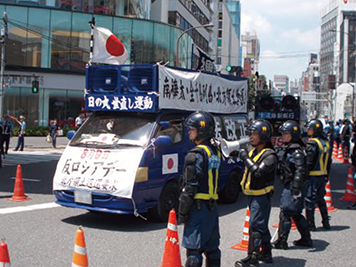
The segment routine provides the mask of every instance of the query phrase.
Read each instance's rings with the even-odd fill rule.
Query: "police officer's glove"
[[[297,198],[301,196],[301,190],[297,188],[292,188],[292,194],[294,198]]]
[[[244,161],[248,158],[248,154],[246,150],[245,149],[241,149],[239,153],[239,158],[243,161]]]
[[[179,213],[178,216],[179,222],[184,224],[185,223],[189,220],[189,215],[187,214],[184,215]]]

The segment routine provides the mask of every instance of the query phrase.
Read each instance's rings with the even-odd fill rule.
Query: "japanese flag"
[[[162,174],[178,173],[178,154],[176,153],[174,154],[172,154],[162,155]]]
[[[117,65],[124,64],[128,56],[127,51],[124,46],[118,38],[108,29],[99,27],[94,27],[94,44],[93,55],[91,61],[96,63],[117,64]]]

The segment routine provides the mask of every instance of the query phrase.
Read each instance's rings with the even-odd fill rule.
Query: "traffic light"
[[[33,93],[37,94],[39,91],[39,82],[37,81],[32,81],[32,93]]]

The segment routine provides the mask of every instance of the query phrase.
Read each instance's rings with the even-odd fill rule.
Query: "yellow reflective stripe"
[[[248,170],[246,166],[243,178],[240,184],[245,195],[261,195],[266,194],[273,190],[274,188],[274,186],[269,186],[265,188],[257,190],[250,189],[251,179],[251,174]],[[271,150],[273,149],[268,148],[267,149],[263,149],[260,153],[253,158],[253,161],[255,162],[259,161],[258,160],[262,155],[265,151]],[[251,158],[255,149],[255,148],[249,152],[249,155]],[[247,183],[246,180],[246,178],[247,179]]]
[[[320,158],[319,160],[320,170],[316,170],[312,171],[309,172],[309,175],[318,176],[327,175],[327,166],[329,155],[330,144],[326,141],[327,152],[323,151],[325,150],[321,142],[316,138],[311,139],[311,140],[315,141],[318,145],[321,152]],[[325,154],[325,161],[324,163],[323,157]]]
[[[216,185],[214,189],[213,176],[212,170],[211,168],[208,172],[208,180],[209,194],[201,193],[199,193],[195,194],[194,199],[199,199],[208,200],[212,198],[212,199],[217,200],[218,198],[217,190],[218,188],[218,179],[219,171],[220,170],[216,169]],[[203,145],[198,145],[198,147],[203,148],[206,152],[209,158],[211,157],[211,152],[207,146]],[[219,157],[219,159],[221,155],[219,151],[217,151]]]
[[[269,186],[265,188],[257,190],[243,190],[244,194],[249,195],[256,195],[254,196],[262,195],[266,194],[272,191],[273,189],[274,191],[274,186],[272,185],[270,186]]]

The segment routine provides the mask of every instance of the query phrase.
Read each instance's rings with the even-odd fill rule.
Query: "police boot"
[[[328,215],[327,208],[325,207],[321,208],[319,207],[322,218],[322,224],[324,229],[330,230],[330,225],[329,221],[330,219]]]
[[[316,231],[314,216],[314,210],[310,209],[306,209],[306,218],[308,223],[308,227],[310,231]]]
[[[266,244],[262,244],[262,251],[261,251],[259,260],[265,263],[273,263],[272,252],[272,245],[269,243],[264,243]]]
[[[312,242],[310,233],[309,228],[306,228],[300,231],[301,235],[301,239],[292,242],[296,246],[310,247],[309,248],[313,246],[313,242]]]
[[[259,257],[257,252],[254,252],[250,255],[249,255],[245,258],[235,262],[235,267],[259,267]]]
[[[286,219],[284,214],[281,211],[280,215],[280,218],[278,232],[278,236],[277,240],[272,243],[273,247],[276,249],[281,249],[285,250],[288,249],[288,245],[287,241],[289,233],[285,228],[289,227],[285,225],[291,224],[291,221]]]

